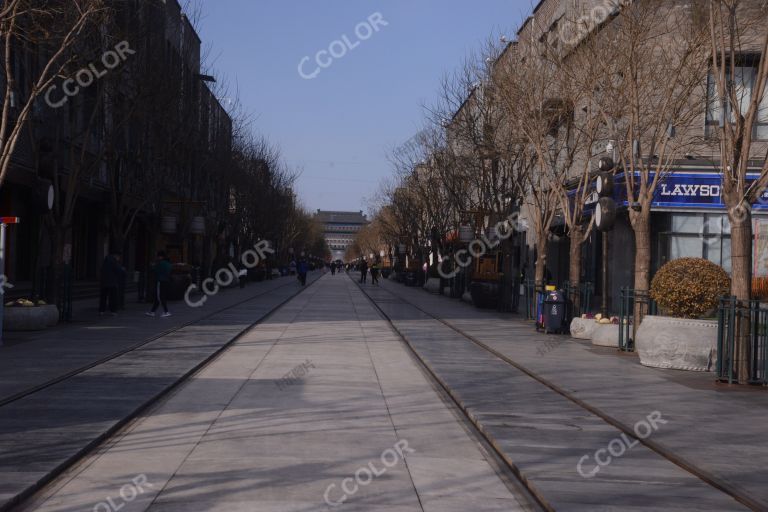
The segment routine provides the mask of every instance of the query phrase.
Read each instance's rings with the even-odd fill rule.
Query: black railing
[[[746,382],[751,384],[768,385],[768,309],[761,308],[758,300],[752,300],[748,302],[737,301],[735,297],[722,298],[718,310],[718,330],[717,349],[718,353],[716,369],[718,380],[730,383],[741,382]],[[742,359],[739,352],[736,341],[743,337],[747,338],[747,352]],[[740,369],[740,360],[746,360],[746,368]],[[739,374],[745,370],[749,373],[744,380]]]
[[[571,319],[590,312],[592,299],[594,295],[594,284],[591,282],[582,282],[576,287],[572,286],[571,282],[565,281],[563,288],[568,304],[568,318]],[[578,301],[573,300],[578,297]]]
[[[657,305],[650,297],[648,291],[637,291],[629,287],[620,289],[619,337],[618,342],[619,350],[623,351],[630,352],[635,350],[635,338],[637,330],[644,316],[649,315],[655,315],[657,310]]]
[[[526,280],[524,283],[525,305],[525,310],[526,320],[536,320],[536,286],[534,280]]]

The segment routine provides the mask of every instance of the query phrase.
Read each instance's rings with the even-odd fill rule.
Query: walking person
[[[368,265],[366,261],[362,260],[360,263],[359,268],[361,273],[360,282],[360,283],[365,284],[367,279]]]
[[[331,272],[332,276],[335,275],[336,271],[336,264],[335,262],[331,262],[330,267]]]
[[[118,308],[118,295],[121,280],[125,274],[125,270],[121,264],[120,259],[120,253],[113,251],[105,257],[102,265],[100,275],[100,292],[99,315],[103,316],[106,312],[108,305],[111,316],[115,316]]]
[[[378,278],[380,271],[380,265],[377,260],[371,267],[370,273],[371,273],[372,284],[374,285],[378,285]]]
[[[167,298],[169,291],[171,280],[172,265],[167,257],[165,252],[161,251],[157,253],[157,259],[153,269],[156,279],[155,300],[152,309],[145,314],[154,317],[156,312],[160,305],[162,305],[164,312],[161,317],[170,317],[171,315],[167,306]]]
[[[305,259],[302,258],[297,265],[298,278],[302,286],[305,286],[307,277],[308,269],[308,265]]]

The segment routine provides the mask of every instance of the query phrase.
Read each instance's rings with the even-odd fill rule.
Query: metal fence
[[[579,300],[578,308],[574,308],[572,298],[576,290],[572,287],[570,282],[566,282],[563,288],[566,300],[568,301],[567,317],[569,325],[571,319],[577,316],[590,312],[594,293],[594,284],[590,282],[581,282],[578,288]],[[524,299],[523,310],[526,320],[536,320],[536,311],[539,294],[544,294],[543,290],[537,290],[534,280],[526,280],[522,283],[524,290]]]
[[[626,287],[622,287],[620,291],[619,335],[618,346],[621,351],[631,352],[635,350],[635,338],[637,330],[643,318],[647,315],[655,315],[657,311],[657,305],[650,297],[648,291],[637,291],[631,288]]]
[[[752,300],[748,302],[737,301],[735,297],[722,298],[718,310],[718,330],[717,349],[718,353],[716,369],[718,380],[730,383],[745,381],[751,384],[768,385],[768,309],[761,308],[758,300]],[[748,374],[746,379],[742,379],[740,375],[737,340],[743,336],[748,339],[748,347],[746,357],[746,370]]]
[[[563,287],[565,295],[568,300],[568,318],[571,319],[590,312],[592,299],[594,295],[594,284],[591,282],[581,282],[577,288],[572,286],[570,282],[566,281]],[[573,299],[578,293],[578,303],[575,308]]]
[[[525,304],[525,310],[526,320],[536,320],[536,297],[537,299],[535,280],[527,280],[524,282]]]

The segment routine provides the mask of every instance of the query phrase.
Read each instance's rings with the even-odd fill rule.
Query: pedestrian
[[[236,267],[238,271],[238,277],[239,285],[240,289],[244,289],[248,275],[248,270],[241,261]],[[267,275],[270,277],[267,277],[271,279],[271,271],[267,268]]]
[[[296,275],[297,271],[297,264],[295,260],[291,260],[291,261],[289,264],[289,275]]]
[[[361,271],[360,283],[365,284],[367,279],[368,266],[366,261],[362,260],[359,265],[360,273]]]
[[[305,259],[302,258],[297,265],[298,278],[302,286],[306,285],[307,274],[308,270],[308,265]]]
[[[335,275],[336,271],[336,264],[335,262],[331,262],[330,267],[332,276]]]
[[[371,271],[370,269],[371,274],[372,284],[374,285],[378,285],[378,278],[380,270],[380,266],[377,260],[371,267]]]
[[[118,308],[118,294],[121,280],[125,274],[125,270],[121,264],[120,260],[121,256],[117,251],[111,251],[105,258],[102,265],[100,275],[100,291],[99,314],[101,316],[105,315],[108,305],[111,316],[115,316]]]
[[[151,310],[145,314],[154,317],[159,306],[162,305],[164,312],[161,317],[170,317],[171,315],[167,306],[167,298],[169,291],[171,280],[172,265],[165,252],[161,251],[157,253],[156,264],[152,267],[155,275],[156,283],[154,304]]]

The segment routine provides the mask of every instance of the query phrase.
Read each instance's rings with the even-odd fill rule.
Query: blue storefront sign
[[[707,209],[724,210],[725,206],[722,199],[722,184],[720,175],[709,173],[674,173],[667,176],[665,180],[659,184],[654,196],[653,206],[660,207]],[[761,200],[752,206],[754,210],[768,210],[768,192],[764,191]],[[748,175],[748,182],[754,182],[760,175]]]
[[[720,175],[709,172],[675,172],[667,175],[657,186],[652,204],[654,208],[686,209],[695,210],[726,210],[722,198],[722,184]],[[620,207],[628,206],[624,174],[620,173],[614,177],[614,193],[613,198]],[[753,211],[768,211],[768,191],[763,191],[761,200],[753,205]],[[585,214],[592,214],[598,195],[594,193],[585,203],[584,210]],[[759,178],[758,173],[748,174],[748,184]]]

